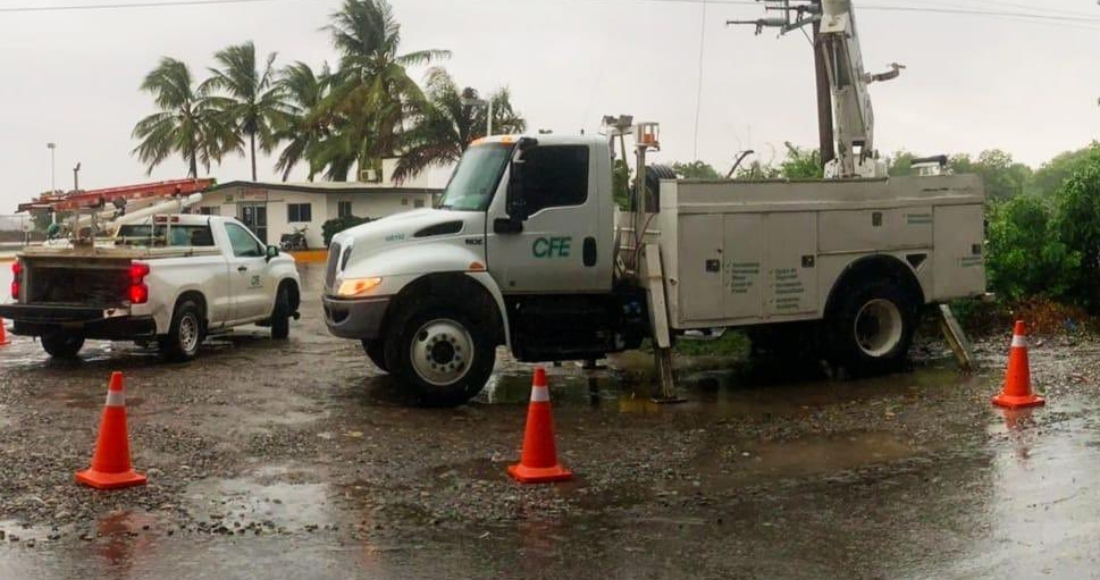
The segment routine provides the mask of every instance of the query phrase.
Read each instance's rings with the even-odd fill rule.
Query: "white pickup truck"
[[[541,135],[534,137],[497,136],[475,142],[461,158],[438,208],[409,211],[352,228],[335,236],[330,246],[322,301],[328,329],[336,336],[359,340],[372,361],[431,404],[460,404],[481,391],[494,365],[496,346],[505,344],[520,361],[586,360],[637,347],[648,337],[660,350],[688,330],[746,327],[758,341],[789,348],[811,342],[826,359],[855,372],[875,373],[897,368],[907,356],[920,311],[928,305],[985,294],[982,181],[970,175],[760,182],[682,180],[659,168],[643,168],[655,194],[642,212],[621,214],[613,201],[611,147],[608,137]]]
[[[287,338],[290,319],[299,317],[300,281],[294,259],[274,246],[266,246],[236,219],[198,215],[154,215],[143,221],[120,226],[114,237],[89,243],[70,242],[26,248],[13,264],[12,304],[0,304],[0,316],[14,321],[14,334],[40,337],[44,349],[55,358],[73,358],[79,353],[86,339],[131,340],[139,343],[158,342],[163,353],[173,360],[193,359],[206,335],[249,323],[269,325],[273,338]]]

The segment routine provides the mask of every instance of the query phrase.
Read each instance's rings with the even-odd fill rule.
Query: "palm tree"
[[[414,177],[433,166],[444,166],[457,161],[471,142],[486,135],[487,107],[475,107],[463,103],[468,100],[479,98],[476,89],[467,87],[460,92],[450,75],[442,68],[433,68],[429,73],[426,84],[427,105],[417,117],[413,126],[403,135],[400,158],[394,171],[393,180],[398,183]],[[493,134],[522,133],[526,128],[526,121],[513,110],[508,89],[503,89],[490,96],[493,113]]]
[[[132,137],[142,140],[132,153],[148,166],[147,174],[173,154],[179,153],[189,165],[188,177],[197,178],[199,163],[208,172],[212,162],[219,162],[225,152],[238,146],[239,141],[231,128],[226,126],[210,98],[201,89],[195,87],[189,70],[184,62],[164,56],[156,68],[145,77],[141,85],[141,90],[152,94],[159,111],[140,120],[132,130]]]
[[[348,173],[355,164],[361,169],[377,158],[392,154],[397,148],[399,136],[403,132],[405,119],[421,109],[424,99],[419,87],[407,74],[406,67],[427,64],[450,55],[448,51],[428,49],[399,55],[400,29],[386,0],[345,0],[342,9],[332,15],[332,23],[325,28],[332,34],[333,42],[341,57],[332,90],[323,104],[334,124],[334,133],[320,143],[317,153],[317,161],[327,168],[326,173],[331,179],[346,180]]]
[[[305,159],[309,164],[308,180],[312,181],[321,168],[316,161],[318,147],[331,133],[332,120],[321,107],[331,84],[331,73],[326,62],[319,74],[315,73],[308,64],[297,62],[286,67],[280,72],[278,84],[283,92],[285,100],[285,109],[273,119],[274,136],[279,142],[288,142],[278,157],[275,170],[281,172],[283,181],[287,180],[292,169]]]
[[[252,180],[257,181],[256,149],[258,136],[260,149],[265,153],[272,153],[278,142],[272,130],[272,120],[283,111],[282,89],[275,81],[275,71],[273,67],[276,53],[269,54],[261,70],[257,65],[256,50],[252,41],[243,44],[231,46],[215,54],[215,59],[223,68],[210,68],[211,77],[202,84],[202,91],[212,94],[222,92],[227,96],[211,96],[212,101],[230,123],[241,133],[248,136],[251,158]]]

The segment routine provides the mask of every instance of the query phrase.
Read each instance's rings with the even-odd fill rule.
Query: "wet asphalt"
[[[196,362],[165,364],[153,350],[122,343],[89,343],[78,363],[49,362],[37,343],[18,336],[0,354],[0,579],[13,578],[1001,578],[1100,578],[1100,432],[1097,428],[1100,341],[1076,338],[1037,339],[1030,352],[1035,388],[1048,397],[1047,407],[1008,413],[988,404],[1002,378],[1009,337],[978,345],[985,373],[960,375],[938,341],[922,346],[914,371],[867,381],[831,381],[811,366],[779,361],[749,363],[704,359],[678,361],[684,405],[660,406],[650,402],[649,360],[639,354],[614,357],[606,370],[584,371],[571,363],[549,369],[559,456],[576,474],[575,481],[547,486],[520,486],[504,472],[519,456],[531,368],[502,357],[489,387],[474,403],[452,411],[411,408],[397,387],[371,366],[356,344],[326,335],[316,295],[321,267],[302,266],[307,301],[287,343],[270,341],[265,329],[250,327],[208,341]],[[71,477],[89,462],[107,381],[112,370],[125,372],[133,463],[151,479],[147,487],[103,493],[76,486]],[[7,268],[0,264],[0,288],[7,288]]]

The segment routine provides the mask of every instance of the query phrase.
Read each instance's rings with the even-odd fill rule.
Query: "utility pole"
[[[56,143],[52,142],[47,143],[47,147],[50,151],[51,167],[51,185],[50,192],[56,192],[55,169],[55,157]]]
[[[79,192],[79,172],[81,168],[81,164],[79,161],[73,169],[73,181],[74,185],[73,188],[74,192]]]

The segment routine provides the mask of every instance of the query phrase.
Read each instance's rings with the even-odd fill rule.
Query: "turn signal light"
[[[348,279],[341,282],[337,292],[338,296],[354,296],[368,292],[381,284],[383,278],[377,277],[371,278],[362,278]]]

